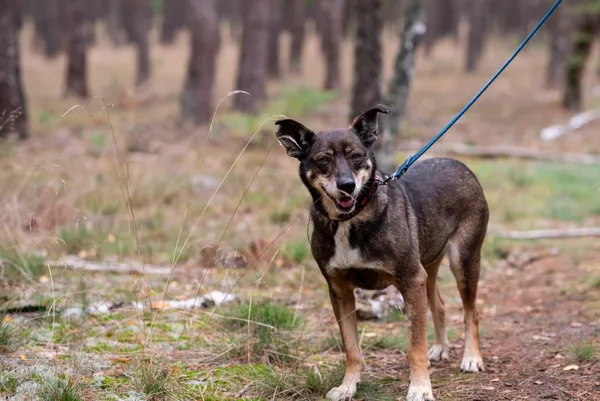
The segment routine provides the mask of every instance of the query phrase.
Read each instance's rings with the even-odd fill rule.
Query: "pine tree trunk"
[[[405,7],[404,26],[400,41],[400,47],[396,58],[393,77],[390,83],[385,103],[391,108],[391,113],[387,116],[382,116],[382,122],[380,130],[381,134],[379,141],[374,144],[379,167],[382,171],[391,173],[394,168],[394,154],[397,147],[412,83],[414,79],[416,52],[420,43],[426,32],[426,7],[421,0],[408,0]]]
[[[382,57],[380,38],[383,26],[381,13],[382,7],[382,0],[357,0],[356,5],[357,24],[354,55],[354,73],[349,121],[352,121],[355,117],[381,101]]]
[[[597,31],[598,23],[598,17],[592,13],[588,13],[582,13],[579,17],[572,45],[572,49],[567,62],[565,74],[565,84],[562,103],[565,108],[574,111],[579,111],[582,106],[582,97],[581,88],[584,69],[591,52],[594,37]]]
[[[268,53],[268,58],[267,65],[269,77],[275,79],[280,77],[280,44],[279,40],[282,29],[282,0],[271,0],[269,15],[270,15]]]
[[[288,0],[291,4],[289,5],[290,9],[290,17],[289,21],[290,25],[291,42],[290,49],[290,57],[289,68],[292,73],[299,73],[301,69],[303,48],[304,47],[305,31],[305,13],[304,0]]]
[[[185,27],[186,23],[188,10],[191,11],[187,5],[187,0],[168,0],[162,2],[163,6],[162,13],[163,13],[160,43],[168,45],[173,43],[177,34]]]
[[[60,13],[61,13],[60,0],[46,0],[44,3],[44,7],[36,7],[34,20],[35,24],[35,36],[37,39],[43,46],[45,56],[52,59],[59,55],[63,48],[63,39],[62,35]]]
[[[191,37],[191,54],[189,62],[186,82],[181,97],[182,119],[192,119],[198,125],[210,122],[213,110],[212,105],[213,89],[216,61],[218,50],[218,43],[219,27],[217,11],[217,0],[189,0],[189,25]]]
[[[318,2],[319,10],[318,16],[319,20],[321,47],[325,57],[326,69],[326,75],[324,85],[324,89],[329,90],[340,88],[341,79],[340,74],[340,51],[342,39],[342,23],[344,0],[321,0]],[[381,7],[380,0],[376,0],[377,7]]]
[[[249,96],[240,95],[234,98],[234,108],[243,112],[255,112],[265,103],[267,96],[266,90],[267,76],[267,70],[270,0],[253,0],[252,2],[244,1],[242,5],[243,31],[241,55],[238,71],[237,85],[236,89],[249,92]]]
[[[563,7],[559,7],[549,21],[549,56],[546,73],[546,88],[555,88],[563,79],[565,68],[565,62],[568,56],[569,49],[571,38],[570,39],[569,18]]]
[[[142,87],[148,82],[150,75],[150,61],[149,34],[152,27],[153,17],[153,12],[150,0],[126,0],[132,3],[133,10],[131,25],[132,40],[137,49],[137,70],[136,87]]]
[[[114,46],[121,46],[125,41],[124,36],[123,18],[122,13],[123,9],[122,0],[108,0],[107,20],[106,27],[109,39]]]
[[[466,59],[465,70],[468,72],[474,72],[482,56],[484,48],[486,33],[486,20],[487,0],[468,0],[468,17],[469,25],[468,42],[466,52]]]
[[[65,6],[66,20],[67,20],[70,34],[68,40],[68,55],[65,96],[73,95],[84,98],[88,97],[87,80],[87,45],[88,41],[85,17],[85,0],[66,0]]]
[[[28,117],[26,101],[22,86],[20,71],[19,39],[15,23],[15,16],[13,13],[16,7],[15,0],[0,0],[0,44],[0,138],[5,138],[12,133],[16,133],[20,139],[26,139],[29,134],[27,121]]]

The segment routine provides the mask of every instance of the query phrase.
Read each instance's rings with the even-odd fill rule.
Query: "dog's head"
[[[376,170],[376,161],[371,147],[377,139],[378,133],[378,125],[377,121],[378,113],[389,113],[390,109],[383,105],[377,105],[355,118],[350,127],[343,129],[336,129],[315,133],[297,121],[289,119],[279,120],[275,124],[279,126],[276,136],[279,141],[285,148],[288,155],[300,160],[300,175],[303,182],[308,188],[318,204],[322,206],[331,219],[343,214],[351,213],[356,209],[357,200]]]

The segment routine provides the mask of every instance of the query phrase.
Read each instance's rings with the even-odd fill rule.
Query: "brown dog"
[[[331,301],[346,351],[346,372],[342,384],[327,393],[328,400],[350,400],[356,392],[363,358],[359,347],[353,288],[381,289],[393,284],[401,291],[407,305],[408,333],[408,357],[410,368],[410,382],[407,399],[413,401],[434,400],[428,370],[428,360],[435,362],[449,358],[444,313],[444,304],[437,289],[436,280],[441,259],[447,254],[464,305],[465,346],[461,367],[463,372],[478,372],[484,369],[479,347],[477,314],[475,305],[480,266],[480,252],[487,228],[489,212],[482,188],[473,173],[463,164],[453,159],[435,158],[416,163],[402,178],[382,186],[372,148],[378,134],[377,113],[390,113],[387,107],[379,105],[357,117],[349,128],[332,130],[315,133],[296,121],[288,119],[275,122],[279,126],[276,136],[289,155],[300,160],[300,177],[314,199],[311,215],[314,225],[311,241],[312,254],[328,284]],[[427,301],[432,312],[435,329],[435,342],[428,353],[426,337]]]

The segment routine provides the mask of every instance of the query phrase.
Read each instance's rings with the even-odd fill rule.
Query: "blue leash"
[[[384,184],[392,180],[397,179],[404,175],[410,166],[415,162],[426,152],[451,128],[482,95],[517,56],[555,11],[562,2],[562,0],[557,0],[555,4],[554,4],[533,30],[525,39],[511,56],[486,84],[454,118],[432,139],[415,154],[408,157],[402,165],[398,168],[394,174],[382,180]]]

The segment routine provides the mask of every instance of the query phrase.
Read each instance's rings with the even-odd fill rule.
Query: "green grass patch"
[[[483,186],[490,206],[492,217],[508,223],[517,223],[527,217],[531,219],[544,218],[581,223],[590,216],[600,216],[600,205],[597,201],[600,190],[600,166],[588,166],[546,163],[542,162],[492,161],[471,160],[468,164],[473,169]]]
[[[147,401],[160,401],[173,399],[181,389],[175,373],[175,366],[151,360],[140,361],[133,366],[131,377],[131,383],[134,389],[139,392],[145,394]]]
[[[37,396],[40,401],[84,401],[83,390],[83,383],[78,383],[66,377],[56,377],[54,378],[40,380],[40,385]]]
[[[23,335],[22,331],[18,329],[15,325],[8,321],[9,319],[1,314],[0,315],[0,353],[8,353],[14,351],[20,344],[22,340]]]
[[[298,118],[334,100],[337,96],[337,92],[331,91],[322,91],[316,90],[307,86],[292,86],[286,88],[281,94],[269,101],[266,107],[262,109],[261,113],[255,115],[239,113],[229,113],[227,117],[223,119],[226,129],[235,133],[246,135],[256,132],[264,122],[263,128],[271,130],[272,122],[267,121],[268,117],[285,115],[291,118]],[[236,96],[246,96],[240,94]]]
[[[282,255],[287,258],[299,264],[300,264],[310,257],[311,253],[308,242],[306,238],[300,238],[287,243],[283,246],[282,251]]]
[[[39,255],[21,252],[15,249],[7,249],[0,247],[0,275],[7,279],[31,279],[35,280],[45,273],[47,273],[47,268],[45,265],[45,258]]]
[[[589,361],[595,359],[597,350],[593,342],[587,340],[583,340],[576,344],[571,351],[576,358],[581,361]]]

